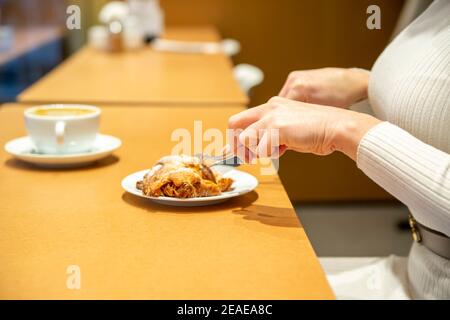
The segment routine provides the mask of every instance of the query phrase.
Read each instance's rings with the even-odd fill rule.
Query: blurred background
[[[278,93],[290,71],[326,67],[356,67],[370,69],[378,56],[401,26],[401,14],[405,4],[402,0],[166,0],[160,0],[160,4],[163,11],[165,26],[187,26],[210,25],[215,26],[223,38],[236,39],[241,45],[241,51],[232,57],[234,64],[249,63],[261,69],[265,76],[264,81],[251,91],[249,107],[260,104]],[[289,153],[280,160],[280,176],[292,201],[296,206],[302,221],[318,254],[328,256],[386,255],[392,253],[406,255],[409,247],[410,237],[405,225],[407,210],[360,172],[351,160],[340,154],[335,154],[328,157]],[[109,1],[103,0],[0,0],[0,44],[0,102],[14,101],[19,93],[43,76],[86,43],[89,27],[99,23],[98,16],[101,9]],[[69,4],[76,4],[82,9],[81,30],[66,30],[65,25],[67,16],[66,11]],[[367,6],[376,4],[381,8],[381,30],[370,30],[366,28]],[[8,44],[6,40],[12,34],[13,41]],[[365,243],[355,244],[355,238]]]

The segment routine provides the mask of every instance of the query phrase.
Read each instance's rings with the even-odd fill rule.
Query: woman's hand
[[[291,72],[282,89],[279,96],[298,101],[322,105],[346,108],[359,101],[367,98],[367,92],[369,73],[360,69],[330,68],[319,69]]]
[[[336,150],[343,152],[356,161],[357,149],[360,141],[367,131],[381,121],[369,115],[327,106],[299,102],[279,97],[273,97],[265,104],[247,110],[233,116],[229,120],[229,128],[234,130],[241,131],[234,144],[236,154],[238,146],[245,146],[245,160],[249,161],[254,157],[279,157],[286,149],[307,153],[313,153],[319,155],[327,155]],[[271,133],[275,133],[275,139],[271,139]]]

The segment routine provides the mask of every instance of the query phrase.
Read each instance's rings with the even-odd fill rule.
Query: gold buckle
[[[413,240],[418,243],[419,243],[422,241],[422,237],[417,227],[417,225],[416,221],[412,215],[410,213],[409,218],[409,224],[411,229],[412,235]]]

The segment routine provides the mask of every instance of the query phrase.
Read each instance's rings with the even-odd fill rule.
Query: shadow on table
[[[262,205],[254,204],[256,205],[251,204],[251,205],[238,209],[231,211],[235,214],[241,215],[246,220],[251,220],[258,221],[261,223],[274,226],[285,227],[294,227],[296,228],[301,227],[300,221],[299,221],[293,208],[286,208],[270,206]]]
[[[242,216],[243,219],[256,221],[268,225],[282,227],[299,227],[301,226],[293,208],[284,208],[253,204],[258,198],[257,192],[253,191],[244,195],[234,198],[222,203],[208,206],[186,207],[165,206],[151,201],[151,200],[138,197],[126,192],[123,193],[122,198],[126,203],[152,213],[160,213],[162,212],[178,214],[188,214],[205,213],[219,211],[230,210],[234,214]]]
[[[114,155],[109,156],[91,163],[77,165],[71,166],[52,167],[40,166],[25,162],[17,159],[11,158],[5,161],[5,166],[10,168],[22,170],[43,171],[68,171],[87,170],[96,169],[113,165],[119,162],[120,158]]]
[[[249,206],[258,199],[258,195],[254,190],[244,195],[230,199],[222,203],[212,205],[204,206],[188,207],[168,206],[156,203],[149,199],[141,198],[126,192],[123,193],[122,198],[127,204],[140,208],[153,213],[164,212],[178,214],[187,214],[204,213],[217,211],[230,210]]]

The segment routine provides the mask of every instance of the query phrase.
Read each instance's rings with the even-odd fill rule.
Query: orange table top
[[[203,130],[214,127],[224,131],[228,116],[242,110],[242,106],[227,106],[212,108],[201,106],[158,106],[135,108],[124,106],[103,106],[101,132],[122,138],[123,145],[115,154],[91,166],[77,169],[42,169],[13,160],[5,151],[0,150],[0,299],[40,298],[76,299],[330,299],[334,297],[315,254],[277,175],[260,175],[260,166],[243,166],[242,170],[252,173],[259,179],[259,185],[254,192],[213,206],[185,208],[158,205],[125,193],[120,186],[121,179],[130,173],[150,167],[161,156],[169,153],[177,142],[171,141],[171,133],[178,128],[185,128],[192,132],[194,120],[203,120]],[[25,134],[22,114],[24,106],[8,105],[0,108],[0,145]],[[80,289],[69,289],[66,284],[69,276],[66,272],[71,264],[80,268]]]
[[[232,73],[232,64],[228,57],[223,54],[186,54],[162,52],[156,52],[148,47],[142,49],[113,54],[104,52],[88,47],[84,47],[46,76],[19,95],[19,101],[23,103],[43,104],[48,103],[82,103],[95,104],[99,103],[120,104],[192,104],[206,103],[211,104],[245,104],[249,101],[239,87]],[[171,39],[206,41],[219,41],[219,35],[214,28],[168,28],[165,38]]]

